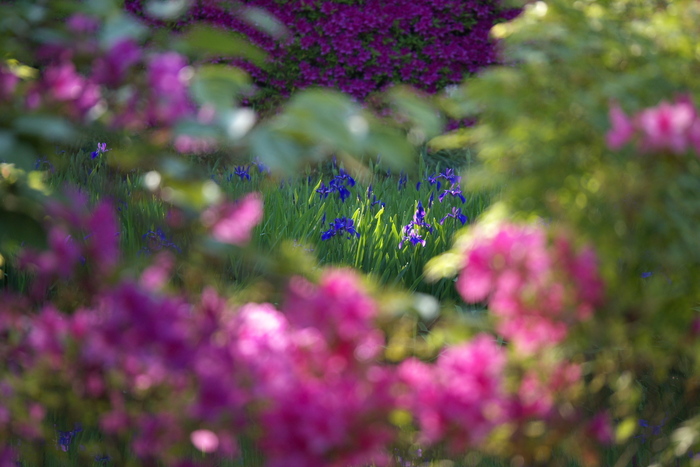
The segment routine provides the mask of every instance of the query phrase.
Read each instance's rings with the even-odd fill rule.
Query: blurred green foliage
[[[561,225],[577,234],[580,243],[591,243],[597,250],[607,290],[607,304],[572,342],[594,359],[589,374],[604,378],[589,387],[591,400],[609,397],[612,413],[618,420],[641,407],[647,414],[666,409],[681,419],[697,412],[697,367],[700,343],[689,335],[700,297],[700,244],[697,240],[697,226],[700,219],[700,160],[695,153],[682,156],[642,152],[630,145],[616,152],[606,148],[605,136],[610,127],[608,110],[616,102],[630,115],[686,94],[700,103],[700,87],[696,78],[700,73],[700,4],[692,1],[556,0],[531,2],[518,20],[494,26],[491,34],[502,40],[508,65],[489,69],[461,86],[451,104],[454,111],[478,116],[479,124],[456,134],[458,144],[474,144],[483,164],[465,175],[467,187],[473,191],[500,188],[507,218],[522,220],[542,219],[547,223]],[[429,271],[437,276],[449,273],[455,257],[445,256],[430,263]],[[616,385],[612,375],[630,373],[637,385]],[[679,378],[678,391],[654,391],[672,378]]]

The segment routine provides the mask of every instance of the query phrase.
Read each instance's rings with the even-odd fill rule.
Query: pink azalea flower
[[[644,110],[637,118],[639,127],[642,132],[642,149],[649,151],[669,150],[676,154],[681,154],[687,151],[688,145],[687,133],[696,118],[696,111],[690,102],[678,102],[672,105],[664,101],[659,106]]]
[[[44,75],[44,82],[50,95],[57,101],[67,101],[77,99],[81,94],[86,80],[76,72],[73,62],[67,62],[62,64],[49,66]]]
[[[0,67],[0,101],[5,100],[10,98],[14,92],[19,79],[16,75],[9,70],[3,67]]]
[[[209,228],[212,236],[219,242],[240,246],[247,244],[250,240],[253,228],[261,222],[263,217],[263,202],[260,193],[251,193],[236,202],[219,204],[208,209],[202,213],[201,219],[204,225]]]
[[[219,445],[219,440],[217,435],[213,432],[209,430],[200,429],[193,431],[190,435],[190,439],[192,443],[196,448],[204,453],[209,453],[214,452],[218,449]]]
[[[541,227],[528,227],[504,224],[493,234],[484,234],[476,230],[474,239],[465,253],[464,268],[457,281],[457,289],[466,301],[487,301],[490,310],[496,318],[498,331],[522,352],[529,354],[561,342],[568,335],[568,326],[577,321],[587,319],[603,298],[603,284],[598,275],[596,258],[592,250],[586,249],[576,254],[568,240],[559,235],[550,246],[545,230]]]
[[[610,107],[609,115],[612,126],[611,130],[607,134],[607,144],[610,149],[617,150],[624,146],[632,137],[634,132],[634,127],[632,122],[623,111],[619,105],[616,104]]]

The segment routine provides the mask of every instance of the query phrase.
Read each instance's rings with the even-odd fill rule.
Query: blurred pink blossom
[[[682,154],[688,150],[688,131],[697,117],[694,107],[691,102],[683,101],[672,104],[663,101],[659,106],[646,109],[637,116],[638,126],[642,132],[642,148],[648,151],[658,151],[669,150],[676,154]]]
[[[700,156],[700,118],[690,96],[680,96],[673,104],[663,100],[658,106],[645,109],[636,114],[633,118],[628,118],[617,103],[611,106],[609,115],[612,127],[607,136],[607,144],[610,149],[618,150],[637,136],[638,149],[644,152],[657,152],[668,151],[674,154],[682,154],[693,148]]]
[[[107,53],[95,59],[93,66],[93,79],[98,83],[113,87],[117,87],[122,84],[129,69],[141,60],[142,52],[137,43],[131,39],[126,39],[120,41],[113,45]]]
[[[0,101],[4,100],[8,100],[13,94],[15,90],[16,86],[20,79],[13,73],[5,67],[0,66]]]
[[[421,438],[426,444],[446,440],[451,449],[458,452],[481,441],[496,427],[505,421],[509,404],[504,386],[503,373],[506,363],[505,349],[500,347],[492,336],[483,334],[468,342],[445,350],[439,357],[435,365],[428,365],[411,358],[404,362],[398,368],[398,377],[406,386],[408,392],[400,398],[400,403],[415,414],[421,431]]]
[[[612,128],[607,134],[607,143],[608,147],[614,150],[617,150],[624,146],[632,137],[634,132],[634,127],[632,122],[617,103],[610,108],[609,117],[612,124]]]
[[[215,433],[209,430],[202,429],[193,431],[190,435],[190,439],[193,445],[199,450],[205,453],[209,453],[214,452],[218,449],[219,445],[219,441],[218,437]]]
[[[202,213],[201,220],[205,227],[209,228],[213,238],[220,242],[240,246],[247,244],[251,238],[253,228],[261,222],[263,217],[263,205],[262,196],[258,193],[250,193],[241,199],[234,202],[226,202],[211,207]]]
[[[472,242],[466,250],[464,267],[457,281],[457,290],[467,302],[487,301],[491,311],[496,318],[498,331],[524,353],[533,353],[542,348],[560,343],[567,335],[569,326],[578,320],[587,319],[602,299],[603,285],[597,273],[597,262],[592,250],[584,249],[578,254],[567,239],[557,236],[550,246],[544,227],[502,224],[494,234],[476,230]]]
[[[167,52],[151,56],[149,61],[147,75],[151,93],[148,110],[148,119],[150,123],[170,125],[183,117],[194,114],[194,106],[188,95],[189,68],[185,57],[175,52]]]

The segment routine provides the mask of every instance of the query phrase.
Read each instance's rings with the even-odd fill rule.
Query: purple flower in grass
[[[413,218],[412,222],[405,226],[404,231],[408,231],[410,227],[417,226],[426,228],[430,232],[434,231],[431,225],[425,221],[425,210],[423,207],[421,202],[419,201],[415,212]]]
[[[338,182],[337,179],[336,180],[332,180],[329,185],[333,187],[334,191],[338,191],[338,195],[342,202],[344,202],[351,194],[349,190],[341,183],[343,182]]]
[[[107,148],[106,143],[98,143],[97,146],[97,150],[91,153],[91,158],[94,159],[103,154],[111,150]]]
[[[423,207],[422,202],[419,201],[413,217],[413,220],[402,228],[404,235],[398,246],[400,250],[406,241],[410,241],[414,245],[420,244],[425,247],[426,241],[424,237],[423,237],[419,228],[422,228],[428,231],[428,233],[433,233],[433,228],[425,219],[425,210]]]
[[[453,188],[445,190],[438,198],[441,203],[448,194],[454,197],[458,197],[464,204],[466,201],[465,197],[462,194],[461,189],[457,187],[457,188],[453,187]]]
[[[407,176],[405,173],[401,173],[401,174],[398,181],[398,190],[400,191],[404,189],[407,183]]]
[[[75,429],[71,431],[57,431],[57,447],[64,452],[68,452],[70,448],[71,444],[77,433],[82,431],[82,428],[78,425],[76,425]]]
[[[326,199],[329,194],[334,192],[334,191],[333,187],[329,185],[328,187],[323,183],[321,183],[320,187],[315,191],[320,194],[321,199]]]
[[[261,173],[268,173],[271,171],[270,170],[267,166],[262,163],[257,159],[256,158],[253,162],[253,163],[257,168],[260,174]]]
[[[439,178],[443,178],[448,181],[453,185],[459,182],[461,177],[455,174],[453,169],[449,168],[443,173],[441,173],[436,177]]]
[[[346,181],[350,187],[355,186],[356,183],[353,177],[351,176],[346,172],[342,169],[340,169],[340,174],[335,177],[334,181],[337,181],[337,183],[343,183],[343,185]]]
[[[433,174],[433,175],[426,178],[426,179],[430,184],[431,185],[437,185],[437,191],[440,191],[442,184],[440,180],[438,179],[440,178],[442,174],[438,175]]]
[[[403,237],[398,246],[399,249],[402,249],[403,245],[406,241],[410,241],[414,246],[421,243],[421,246],[425,247],[426,241],[417,230],[413,227],[404,232],[407,234]]]
[[[234,171],[234,175],[239,176],[240,180],[244,180],[245,179],[250,180],[251,178],[249,173],[250,167],[250,166],[244,167],[246,166],[237,166]]]
[[[330,229],[322,233],[322,240],[327,240],[337,235],[346,233],[348,234],[347,238],[350,239],[354,236],[358,238],[360,237],[360,233],[355,230],[354,226],[354,222],[352,219],[345,217],[337,218],[330,224]]]
[[[463,226],[469,218],[461,212],[461,208],[455,207],[453,207],[451,213],[449,213],[438,222],[442,225],[448,217],[450,217],[456,219],[460,221]]]
[[[149,243],[141,249],[145,252],[150,253],[155,251],[159,251],[165,248],[171,248],[175,250],[179,253],[181,253],[181,249],[174,243],[169,240],[161,228],[158,228],[153,231],[149,231],[142,236],[143,239]]]

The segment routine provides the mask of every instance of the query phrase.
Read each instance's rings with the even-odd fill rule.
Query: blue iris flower
[[[398,190],[400,191],[405,188],[407,181],[407,176],[406,174],[402,172],[399,179],[398,184]]]
[[[352,219],[345,217],[337,218],[330,224],[330,229],[322,233],[322,240],[327,240],[331,238],[344,233],[348,234],[347,238],[350,239],[354,236],[358,238],[360,237],[360,233],[355,230],[354,226],[354,222]]]
[[[98,143],[97,146],[97,150],[91,153],[91,158],[94,159],[103,154],[107,152],[111,149],[107,149],[106,143]]]
[[[253,160],[253,164],[256,165],[257,169],[258,169],[259,173],[268,173],[271,171],[270,170],[267,166],[262,163],[256,158],[257,159]]]
[[[402,249],[404,242],[409,241],[414,245],[420,244],[424,247],[426,245],[426,241],[415,228],[411,228],[406,234],[400,242],[398,246],[399,249]]]
[[[413,217],[413,220],[402,228],[404,235],[398,246],[400,250],[406,241],[410,241],[414,245],[420,244],[425,247],[426,242],[425,238],[421,235],[419,228],[425,228],[429,233],[433,233],[433,228],[425,219],[425,210],[423,207],[421,202],[419,201]]]
[[[234,175],[239,176],[240,180],[244,180],[245,179],[250,180],[251,178],[249,173],[250,167],[250,166],[244,167],[246,166],[237,166],[234,171]]]
[[[459,182],[461,177],[455,174],[453,169],[449,168],[447,169],[446,169],[445,173],[441,173],[436,177],[440,178],[443,178],[450,182],[450,183],[455,184]]]
[[[469,218],[461,212],[461,208],[455,207],[453,207],[451,213],[449,213],[438,222],[442,225],[443,225],[446,219],[449,217],[456,219],[460,221],[463,226]]]
[[[149,254],[155,251],[159,251],[165,248],[171,248],[180,253],[183,251],[174,243],[169,240],[163,230],[158,228],[154,231],[149,231],[142,236],[148,243],[148,245],[144,246],[141,250],[148,254]]]
[[[465,203],[466,201],[465,197],[462,194],[461,189],[457,187],[457,188],[453,187],[453,188],[445,190],[438,198],[441,203],[448,194],[461,199],[462,203]]]
[[[58,431],[57,434],[58,435],[57,440],[58,448],[67,453],[71,446],[73,440],[77,434],[77,433],[82,431],[82,428],[76,424],[75,429],[71,431]]]
[[[335,176],[335,178],[329,182],[327,187],[323,182],[320,187],[315,191],[320,194],[322,200],[332,193],[337,192],[340,199],[343,203],[351,194],[346,185],[347,183],[350,187],[355,186],[356,182],[351,176],[342,169],[341,168],[339,175]],[[368,198],[370,192],[368,189]]]

